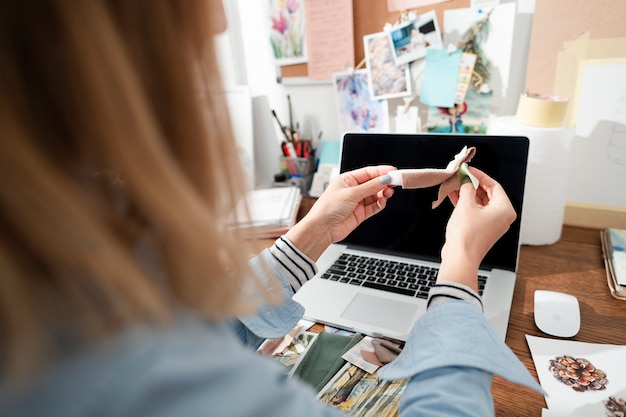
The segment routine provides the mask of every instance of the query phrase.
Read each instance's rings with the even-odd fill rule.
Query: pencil
[[[293,136],[294,130],[292,114],[292,107],[289,93],[287,96],[289,115],[289,121],[290,131]]]

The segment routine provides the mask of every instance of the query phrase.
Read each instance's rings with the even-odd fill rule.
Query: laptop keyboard
[[[438,268],[351,254],[342,254],[328,270],[322,274],[321,278],[348,284],[376,289],[426,299],[429,291],[436,281]],[[482,296],[487,277],[483,275],[478,275],[478,293]]]

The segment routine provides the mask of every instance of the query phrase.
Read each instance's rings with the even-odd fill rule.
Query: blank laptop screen
[[[370,165],[391,164],[400,169],[427,168],[444,168],[464,146],[476,146],[476,154],[469,165],[479,168],[495,179],[503,186],[518,215],[508,232],[495,245],[485,258],[483,268],[497,268],[516,271],[522,207],[528,155],[528,139],[524,137],[503,137],[480,135],[390,134],[349,133],[344,136],[341,153],[341,172]],[[342,243],[352,246],[405,255],[411,257],[440,261],[440,252],[444,242],[446,224],[454,207],[447,198],[436,210],[430,207],[437,198],[438,186],[423,189],[405,190],[397,187],[385,210],[367,220],[348,236]]]

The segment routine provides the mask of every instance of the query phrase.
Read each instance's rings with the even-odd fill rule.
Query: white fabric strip
[[[395,170],[397,171],[392,171],[387,174],[391,177],[391,180],[390,185],[403,187],[402,174],[402,170]]]

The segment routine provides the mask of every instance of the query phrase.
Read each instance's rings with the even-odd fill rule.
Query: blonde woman
[[[290,296],[316,272],[315,262],[326,246],[343,238],[361,222],[383,209],[394,191],[388,187],[390,166],[369,167],[340,175],[303,220],[267,250],[250,260],[245,244],[227,229],[226,221],[244,189],[211,39],[226,23],[218,0],[46,0],[35,3],[0,2],[0,338],[0,416],[247,416],[342,415],[333,408],[319,404],[310,389],[294,379],[286,379],[278,365],[254,354],[246,345],[255,346],[261,339],[286,334],[303,313]],[[476,169],[482,188],[465,187],[450,197],[457,206],[449,223],[440,279],[450,282],[433,293],[431,310],[417,326],[402,356],[386,368],[388,378],[412,377],[400,415],[418,415],[434,408],[460,415],[494,413],[489,390],[492,371],[531,386],[535,383],[512,353],[489,332],[476,292],[476,267],[490,246],[505,232],[515,215],[500,185]],[[453,351],[501,357],[487,367]],[[439,348],[417,352],[413,348],[419,339]],[[459,333],[470,325],[476,330],[470,341]],[[443,331],[424,335],[433,325]]]

